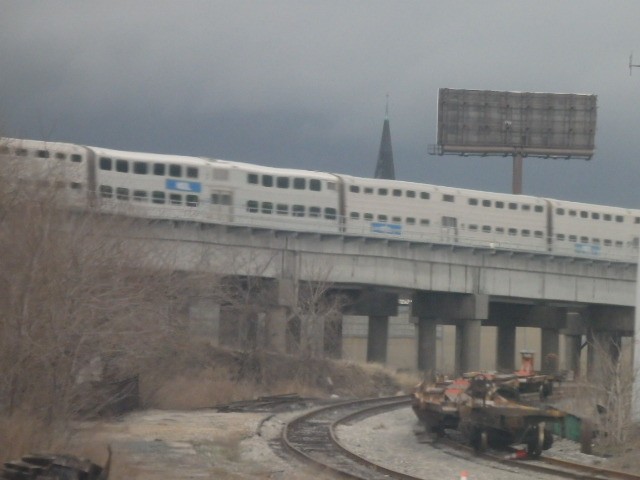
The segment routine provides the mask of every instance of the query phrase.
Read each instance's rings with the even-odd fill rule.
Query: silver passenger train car
[[[149,218],[247,226],[258,228],[396,239],[408,241],[545,253],[561,256],[599,258],[614,261],[637,262],[640,227],[640,211],[527,196],[495,193],[392,180],[363,178],[340,174],[276,168],[209,158],[129,152],[63,143],[5,138],[0,143],[0,160],[11,165],[11,171],[18,181],[57,183],[70,206]]]

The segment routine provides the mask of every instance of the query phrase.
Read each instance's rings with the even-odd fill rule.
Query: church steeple
[[[374,177],[382,179],[395,179],[395,173],[392,150],[390,128],[388,110],[388,100],[389,96],[387,93],[387,100],[385,112],[385,116],[378,158]]]

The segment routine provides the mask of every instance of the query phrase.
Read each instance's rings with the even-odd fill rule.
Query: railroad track
[[[340,403],[315,409],[290,421],[283,428],[280,445],[287,451],[333,475],[337,478],[368,480],[387,480],[391,479],[414,480],[426,480],[439,478],[436,471],[432,477],[415,476],[402,472],[395,471],[376,463],[353,452],[339,442],[335,432],[338,425],[346,423],[396,409],[410,406],[410,396],[395,396]],[[520,460],[506,459],[504,452],[489,452],[480,456],[490,462],[513,467],[520,471],[525,470],[563,478],[594,480],[640,480],[640,476],[593,466],[580,464],[543,456],[535,460]],[[444,439],[434,443],[433,447],[444,451],[448,449],[472,458],[478,457],[470,447],[454,440]]]

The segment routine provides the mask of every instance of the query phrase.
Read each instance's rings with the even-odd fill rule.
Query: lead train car
[[[632,262],[637,260],[640,211],[527,196],[494,193],[392,180],[362,178],[328,173],[268,167],[208,158],[120,151],[72,144],[6,138],[0,144],[0,158],[10,164],[11,170],[18,180],[62,185],[69,205],[83,208],[90,204],[104,211],[145,217],[307,232],[390,238],[421,242],[534,252]]]

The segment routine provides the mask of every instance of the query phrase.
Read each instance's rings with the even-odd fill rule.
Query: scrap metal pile
[[[434,382],[421,382],[413,394],[412,407],[416,415],[425,426],[428,432],[436,436],[445,436],[445,429],[458,430],[478,452],[483,451],[490,447],[501,448],[511,445],[524,444],[529,456],[536,457],[552,446],[553,436],[549,427],[551,423],[562,420],[566,412],[550,407],[528,405],[520,400],[520,393],[533,389],[545,397],[550,391],[550,382],[548,378],[531,373],[523,374],[493,374],[472,372],[454,380],[440,379]]]

